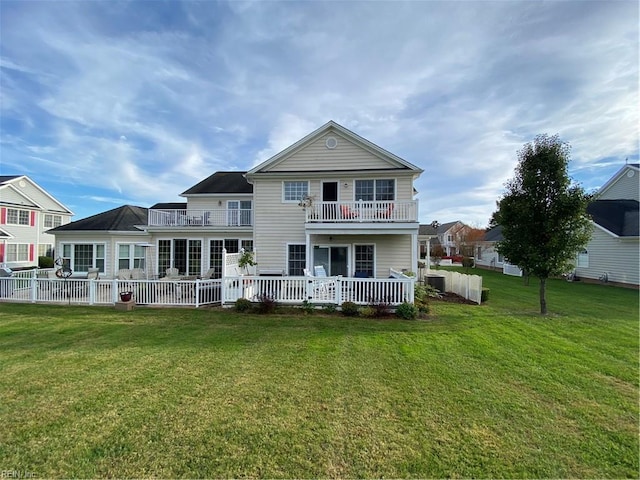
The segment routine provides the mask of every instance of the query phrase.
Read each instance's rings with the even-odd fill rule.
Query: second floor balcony
[[[403,223],[418,222],[418,201],[360,201],[346,202],[315,202],[306,208],[306,223],[331,223],[335,222],[344,223]]]
[[[170,209],[156,210],[150,209],[148,213],[148,225],[156,227],[218,227],[222,228],[237,227],[253,227],[253,209],[209,209],[205,210],[189,209]]]

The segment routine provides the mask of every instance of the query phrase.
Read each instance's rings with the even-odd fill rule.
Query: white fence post
[[[35,274],[33,274],[29,282],[30,286],[30,293],[31,303],[36,303],[37,299],[37,291],[38,287],[37,280]],[[35,272],[35,270],[32,271]]]

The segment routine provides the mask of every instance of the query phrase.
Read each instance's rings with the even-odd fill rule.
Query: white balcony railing
[[[148,215],[148,226],[172,227],[195,226],[232,227],[249,227],[253,225],[253,209],[215,209],[207,210],[179,209],[175,210],[168,209],[164,210],[149,210]]]
[[[372,222],[384,223],[387,222],[418,222],[418,210],[416,201],[360,201],[344,202],[315,202],[310,206],[306,208],[306,222],[314,223],[331,222],[347,222],[351,223]]]

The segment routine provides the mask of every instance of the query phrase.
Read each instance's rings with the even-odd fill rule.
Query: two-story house
[[[0,176],[0,263],[14,269],[37,266],[39,256],[46,256],[53,257],[54,251],[55,237],[47,230],[69,223],[73,214],[71,211],[28,177],[23,175],[12,175],[8,176]]]
[[[217,277],[221,273],[222,251],[257,250],[258,274],[303,275],[304,270],[322,265],[328,275],[388,277],[391,268],[417,271],[418,204],[414,197],[413,183],[422,170],[335,123],[329,122],[293,145],[247,172],[217,172],[181,194],[186,199],[185,203],[160,203],[149,208],[146,222],[128,223],[111,236],[107,227],[112,224],[114,215],[98,214],[90,224],[93,251],[102,254],[107,261],[97,261],[95,267],[112,276],[131,259],[138,258],[152,274],[162,276],[168,268],[176,268],[181,275],[198,275],[208,272]],[[87,231],[74,230],[74,223],[56,230],[59,247],[71,255],[88,237]],[[89,267],[68,257],[69,265],[80,275]]]

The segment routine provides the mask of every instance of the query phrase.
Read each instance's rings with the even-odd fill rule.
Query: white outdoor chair
[[[130,280],[131,278],[131,271],[128,269],[119,269],[117,273],[117,279],[120,280]]]
[[[130,278],[133,280],[140,280],[145,279],[146,276],[144,270],[140,268],[135,268],[130,270]]]
[[[178,269],[174,267],[171,267],[166,269],[166,277],[171,278],[179,278],[179,273]]]

